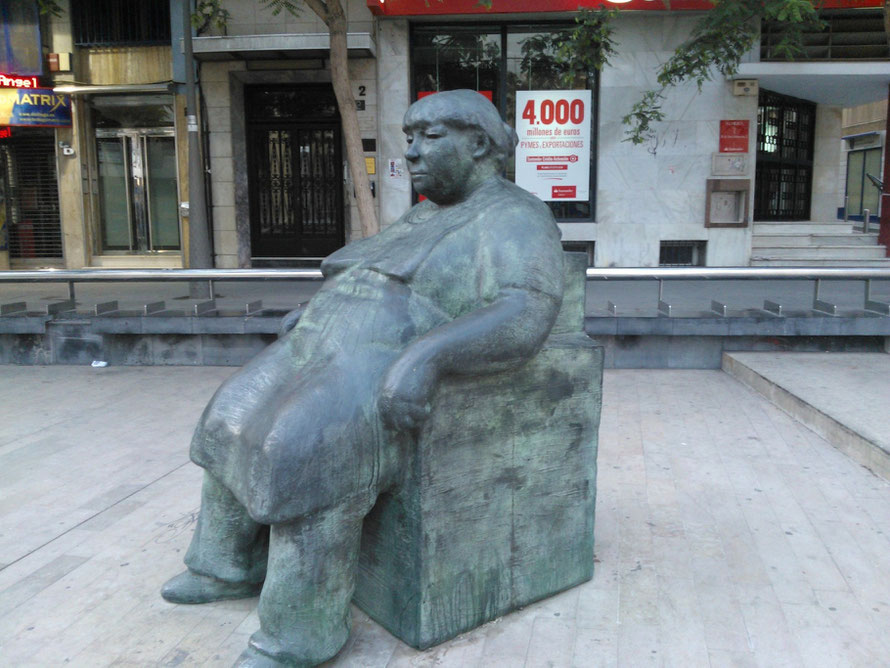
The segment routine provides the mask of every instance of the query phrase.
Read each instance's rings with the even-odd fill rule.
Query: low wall
[[[57,316],[20,315],[0,318],[0,364],[89,364],[96,359],[112,365],[197,365],[240,366],[275,339],[283,312],[266,312],[252,316],[97,316],[64,314]],[[719,369],[723,352],[748,351],[819,351],[876,352],[890,350],[890,317],[826,317],[804,315],[797,317],[752,316],[748,317],[587,317],[585,323],[586,332],[604,346],[606,368],[668,368]]]

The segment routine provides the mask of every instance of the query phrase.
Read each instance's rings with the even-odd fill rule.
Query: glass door
[[[177,167],[174,135],[172,130],[150,129],[121,129],[117,130],[97,130],[98,187],[100,243],[103,252],[146,253],[160,251],[175,251],[181,248],[178,208]]]
[[[848,219],[855,220],[863,220],[866,208],[872,219],[878,219],[881,195],[881,191],[877,185],[881,180],[882,164],[882,151],[880,147],[870,149],[849,151],[848,155],[846,188],[847,206],[846,210]]]

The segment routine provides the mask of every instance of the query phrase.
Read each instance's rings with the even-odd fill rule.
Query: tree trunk
[[[351,88],[348,67],[346,34],[347,30],[347,21],[340,0],[327,0],[326,5],[327,11],[324,19],[330,33],[330,57],[332,82],[340,113],[347,154],[347,160],[355,193],[363,238],[370,236],[378,232],[378,224],[365,161],[355,102]]]

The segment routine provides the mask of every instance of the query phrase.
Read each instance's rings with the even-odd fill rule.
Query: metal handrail
[[[0,283],[86,282],[155,282],[224,281],[310,280],[320,280],[324,277],[319,269],[95,269],[63,270],[48,269],[25,271],[0,271]]]
[[[24,270],[0,271],[0,283],[87,282],[145,282],[236,281],[319,280],[323,278],[320,269],[270,268],[266,269],[136,269]],[[588,280],[805,280],[890,280],[890,268],[864,267],[611,267],[607,268],[587,268],[586,275]]]
[[[659,314],[672,315],[672,305],[664,300],[664,281],[669,280],[734,280],[806,280],[814,282],[812,310],[836,316],[837,307],[821,298],[821,283],[826,280],[848,280],[865,281],[863,310],[890,315],[890,304],[872,299],[872,284],[874,280],[890,280],[890,268],[828,267],[688,267],[624,268],[587,268],[586,279],[592,281],[656,281],[658,286],[657,306]],[[207,282],[210,300],[194,305],[195,315],[217,310],[214,295],[215,283],[221,281],[317,281],[324,278],[320,269],[106,269],[7,271],[0,272],[0,283],[68,283],[68,301],[48,306],[48,312],[71,310],[75,307],[75,284],[79,282]],[[25,311],[24,301],[0,306],[0,314]],[[762,310],[782,316],[782,305],[766,299]],[[724,317],[727,313],[727,304],[712,300],[710,310]],[[96,305],[96,313],[117,310],[117,301]],[[145,315],[164,308],[163,301],[144,305]],[[261,301],[245,305],[247,314],[262,310]],[[607,308],[612,315],[617,315],[618,307],[610,301]]]
[[[637,268],[612,267],[608,268],[588,268],[586,274],[588,280],[784,280],[890,280],[890,268],[850,267],[669,267]]]

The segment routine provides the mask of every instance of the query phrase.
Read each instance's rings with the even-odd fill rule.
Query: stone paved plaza
[[[590,582],[421,653],[406,646],[355,610],[352,639],[331,665],[340,667],[489,666],[886,666],[890,650],[890,486],[746,387],[720,371],[619,370],[606,372],[599,461],[595,578]],[[187,458],[189,435],[208,397],[233,368],[135,367],[119,368],[0,366],[0,666],[230,666],[258,625],[255,599],[198,606],[174,606],[163,601],[157,591],[167,578],[180,571],[199,503],[200,471]]]

